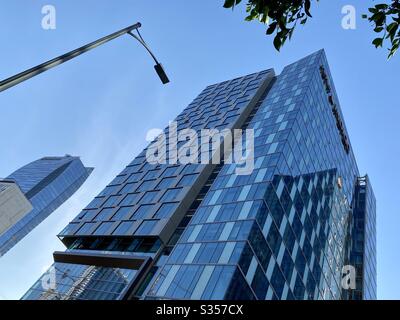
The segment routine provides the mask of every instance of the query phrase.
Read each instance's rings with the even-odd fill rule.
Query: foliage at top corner
[[[247,0],[246,9],[247,14],[246,21],[258,21],[267,26],[266,34],[269,35],[275,34],[273,42],[275,48],[279,51],[288,39],[292,38],[295,29],[298,24],[302,25],[306,24],[309,18],[312,18],[311,9],[313,4],[320,0]],[[373,31],[380,35],[372,41],[376,48],[382,47],[385,42],[389,43],[389,52],[388,57],[390,60],[399,48],[400,44],[400,0],[387,0],[388,3],[380,3],[368,9],[369,13],[361,16],[373,24]],[[243,1],[241,0],[225,0],[224,7],[233,9]]]

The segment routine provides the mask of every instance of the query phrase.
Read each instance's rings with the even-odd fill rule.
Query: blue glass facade
[[[344,291],[345,298],[353,300],[377,300],[377,272],[376,267],[377,263],[376,259],[376,200],[370,183],[369,176],[358,178],[353,201],[352,222],[349,226],[349,236],[347,256],[348,264],[356,267],[356,286],[355,290],[348,291]]]
[[[138,270],[128,266],[111,267],[107,266],[97,266],[85,264],[85,262],[75,263],[55,262],[52,266],[32,287],[25,295],[22,299],[31,300],[116,300],[123,299],[133,284],[138,274]]]
[[[178,131],[189,127],[196,130],[207,128],[253,129],[254,135],[254,170],[248,175],[237,175],[238,165],[222,162],[218,164],[149,164],[145,156],[151,145],[131,162],[63,231],[59,236],[71,254],[101,251],[105,254],[130,253],[139,259],[150,258],[150,266],[138,281],[139,285],[125,298],[136,299],[340,299],[344,297],[341,286],[342,268],[348,261],[349,240],[352,236],[352,206],[356,182],[359,175],[324,52],[320,51],[288,66],[277,77],[271,69],[207,87],[176,119]],[[167,156],[171,157],[171,141],[167,141]],[[376,282],[370,289],[376,291]]]
[[[0,255],[3,255],[39,224],[70,197],[80,187],[90,174],[93,168],[85,168],[79,158],[68,156],[63,157],[46,157],[33,162],[23,167],[6,178],[16,182],[25,196],[32,204],[33,210],[31,211],[0,236]]]
[[[249,123],[249,128],[255,129],[255,171],[249,176],[239,177],[234,172],[235,165],[225,165],[210,189],[155,283],[149,292],[150,296],[170,298],[189,298],[214,299],[245,298],[237,295],[243,293],[250,299],[339,299],[341,295],[341,271],[344,264],[345,239],[355,178],[359,175],[352,151],[347,152],[341,140],[320,72],[320,65],[329,70],[324,54],[319,52],[285,68]],[[184,293],[179,285],[192,278],[194,266],[205,280]],[[218,274],[221,268],[231,268],[231,276],[225,274],[225,282],[220,282]],[[240,278],[246,290],[237,292],[234,277]],[[338,179],[342,179],[342,187],[338,188]]]

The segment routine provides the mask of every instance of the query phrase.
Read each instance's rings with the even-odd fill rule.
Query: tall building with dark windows
[[[358,300],[377,300],[376,266],[377,268],[376,253],[376,201],[369,178],[370,177],[366,176],[357,179],[353,203],[352,218],[349,224],[350,229],[349,234],[350,238],[348,242],[347,255],[347,264],[356,267],[356,286],[355,290],[344,290],[345,299]]]
[[[0,236],[0,256],[2,256],[45,219],[62,204],[74,194],[89,176],[93,169],[84,167],[84,166],[79,158],[70,156],[62,157],[46,157],[33,162],[19,169],[3,180],[0,180],[0,221],[3,221]]]
[[[150,164],[146,156],[154,143],[136,157],[58,236],[68,250],[54,253],[54,264],[25,295],[23,299],[298,299],[344,299],[360,297],[371,298],[376,297],[375,202],[369,182],[362,203],[359,173],[324,52],[319,51],[285,68],[278,77],[271,69],[209,86],[176,118],[177,129],[252,129],[254,134],[254,170],[246,174],[237,174],[238,165],[223,159],[220,163],[184,164],[174,161],[162,164]],[[343,267],[352,263],[357,270],[357,279],[362,285],[345,292],[342,287]],[[181,140],[174,148],[170,127],[165,130],[167,159],[173,158],[174,149],[187,142]],[[360,219],[354,211],[358,208],[365,213]],[[219,142],[213,150],[222,150],[223,143]]]

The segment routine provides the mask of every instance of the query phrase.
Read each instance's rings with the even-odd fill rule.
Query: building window
[[[139,192],[143,192],[148,191],[152,189],[153,189],[154,181],[156,180],[148,180],[150,181],[145,181],[140,185],[136,191]]]
[[[209,199],[208,204],[210,205],[214,205],[218,200],[222,192],[222,190],[217,190],[213,192],[211,192],[210,191],[209,196],[207,196]]]
[[[95,209],[99,208],[101,204],[104,200],[106,198],[102,197],[98,197],[94,199],[90,202],[90,204],[85,208],[88,209]]]
[[[176,180],[176,178],[173,178],[169,177],[167,178],[163,178],[161,182],[159,183],[157,187],[160,189],[167,189],[172,186],[173,186]]]
[[[97,224],[95,223],[84,223],[82,227],[80,228],[76,234],[79,235],[84,235],[91,234],[91,232],[92,228]]]
[[[158,192],[156,191],[147,191],[143,197],[142,196],[141,203],[153,203],[156,198],[158,194]]]
[[[158,221],[156,220],[150,220],[146,221],[143,221],[142,223],[135,233],[135,235],[147,235],[151,234],[151,233]]]
[[[102,235],[107,234],[110,229],[114,223],[112,222],[104,222],[102,223],[101,223],[99,227],[98,227],[94,233],[96,235]]]
[[[103,205],[103,207],[114,207],[117,203],[119,199],[119,196],[112,196],[107,199],[107,200]]]
[[[76,220],[92,220],[96,215],[97,210],[83,210],[79,216],[78,216]]]
[[[62,236],[66,235],[70,235],[73,234],[78,227],[80,225],[77,223],[71,223],[67,225],[62,231],[59,235]]]
[[[129,193],[134,192],[136,185],[136,183],[129,183],[127,184],[121,189],[119,193],[121,194],[125,194]]]
[[[184,174],[189,174],[196,173],[198,170],[198,165],[194,164],[190,164],[186,165],[186,166],[182,172]]]
[[[276,152],[278,145],[278,143],[275,143],[271,144],[269,149],[268,154],[272,154]]]
[[[284,122],[282,122],[278,130],[278,131],[282,131],[285,130],[288,124],[288,122],[286,121]]]
[[[124,221],[126,222],[121,222],[117,228],[113,233],[113,235],[118,235],[122,236],[126,235],[130,235],[134,234],[132,232],[128,234],[128,232],[131,228],[133,226],[134,222],[130,221]]]
[[[108,186],[99,194],[102,196],[108,196],[114,194],[116,194],[117,189],[119,189],[119,186]]]
[[[136,211],[132,218],[132,219],[139,220],[144,219],[146,217],[153,206],[151,205],[141,205]]]
[[[141,174],[142,173],[133,173],[135,174],[131,174],[127,180],[127,182],[138,182],[140,178]]]
[[[115,178],[114,179],[111,183],[111,185],[118,185],[122,183],[126,180],[127,176],[128,175],[120,175]]]
[[[224,267],[220,266],[216,266],[208,282],[203,294],[201,298],[207,300],[219,300],[223,299],[225,295],[235,270],[234,266],[228,266]]]
[[[183,176],[178,185],[180,187],[187,186],[191,186],[195,181],[198,176],[199,175],[193,174],[189,175],[187,175]]]
[[[121,220],[128,219],[128,213],[129,215],[132,211],[132,207],[121,207],[115,214],[112,218],[112,220],[116,220],[117,221]]]
[[[182,189],[180,188],[176,188],[178,189],[171,189],[167,190],[162,198],[162,201],[167,201],[165,202],[174,201],[178,200],[178,198],[179,194]]]
[[[154,217],[154,218],[161,219],[169,218],[177,206],[177,203],[165,203],[161,205],[161,206]]]
[[[95,220],[98,221],[102,221],[107,220],[109,219],[111,215],[114,210],[113,208],[104,208],[106,209],[102,209],[98,215],[96,216]]]
[[[174,176],[177,169],[178,168],[180,168],[176,166],[174,167],[169,167],[163,172],[163,176],[165,177],[169,177]]]
[[[138,194],[128,194],[119,205],[122,206],[129,206],[135,204]]]
[[[149,171],[145,176],[144,179],[156,179],[159,175],[159,170],[153,170]]]

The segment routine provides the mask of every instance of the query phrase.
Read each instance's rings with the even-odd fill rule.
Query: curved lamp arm
[[[168,77],[163,67],[159,62],[146,43],[142,37],[138,29],[136,29],[138,36],[136,35],[131,31],[128,32],[128,34],[137,40],[148,52],[151,56],[155,62],[156,64],[154,67],[159,77],[163,84],[166,84],[170,82]]]

